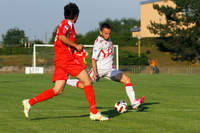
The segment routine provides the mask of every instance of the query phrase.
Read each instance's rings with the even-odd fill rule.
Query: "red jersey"
[[[74,56],[73,51],[74,53],[75,48],[67,45],[62,42],[57,38],[61,35],[62,35],[66,36],[70,41],[75,42],[75,38],[76,36],[74,26],[74,24],[70,21],[66,19],[64,19],[59,25],[57,31],[55,40],[54,44],[55,60],[55,64],[68,62],[69,61],[74,58]]]
[[[84,65],[83,60],[82,56],[80,57],[79,58],[76,52],[74,47],[71,47],[61,42],[58,37],[61,35],[63,35],[67,37],[70,41],[75,42],[75,31],[73,23],[68,20],[65,19],[60,23],[58,27],[54,44],[55,59],[54,64],[55,62],[55,68],[52,80],[54,82],[57,80],[66,80],[68,79],[68,75],[70,74],[75,77],[86,68],[85,63]]]

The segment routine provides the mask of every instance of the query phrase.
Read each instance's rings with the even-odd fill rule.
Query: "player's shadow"
[[[54,119],[61,119],[74,118],[87,117],[89,117],[89,114],[85,114],[85,115],[70,116],[52,116],[42,117],[32,118],[29,120],[41,120]],[[96,107],[99,109],[112,108],[110,107]],[[88,107],[79,107],[76,109],[88,109]]]
[[[75,116],[54,116],[42,117],[32,118],[29,120],[40,120],[53,119],[60,119],[73,118],[87,117],[89,117],[89,114],[85,115]]]
[[[123,115],[115,110],[114,109],[113,107],[110,107],[110,110],[105,111],[101,112],[103,114],[107,116],[111,119],[111,118],[116,117],[120,115]],[[133,110],[131,106],[129,106],[127,112],[124,113],[138,112],[140,111],[140,112],[144,111],[140,109],[141,110]],[[103,107],[102,106],[102,108],[103,108]],[[107,107],[106,106],[106,108],[107,108]]]
[[[160,104],[160,102],[152,102],[150,103],[143,103],[139,108],[137,111],[138,112],[149,112],[150,106],[154,105],[155,104]]]
[[[105,115],[109,118],[112,118],[117,116],[121,114],[119,113],[113,109],[112,109],[110,110],[109,110],[101,112],[101,113]]]
[[[101,111],[101,115],[102,114],[110,118],[116,117],[117,116],[121,114],[114,110],[114,107],[113,107],[108,106],[106,107],[97,107],[97,109],[102,109],[107,111]],[[78,107],[81,108],[89,108],[87,107]]]
[[[150,106],[154,105],[155,104],[161,104],[158,102],[153,102],[149,103],[144,103],[140,106],[138,110],[133,110],[131,106],[128,107],[128,111],[125,113],[135,112],[133,111],[138,112],[149,112]],[[88,117],[89,117],[89,114],[84,114],[86,115],[69,116],[54,116],[42,117],[32,118],[29,120],[38,120],[53,119],[60,119],[73,118]],[[97,109],[105,109],[103,110],[108,109],[105,111],[100,112],[110,118],[112,118],[120,115],[120,113],[114,110],[114,107],[97,107]],[[82,108],[89,108],[87,107],[79,107],[79,109]]]

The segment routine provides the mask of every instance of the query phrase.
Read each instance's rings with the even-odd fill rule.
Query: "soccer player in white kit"
[[[105,78],[125,84],[125,89],[128,97],[130,101],[131,105],[133,109],[138,109],[138,108],[144,101],[145,97],[143,95],[141,98],[137,99],[135,97],[135,93],[131,80],[126,74],[121,71],[114,68],[113,55],[114,57],[114,51],[112,42],[110,38],[111,31],[111,27],[109,24],[105,23],[104,22],[101,26],[100,30],[100,34],[97,38],[94,43],[92,58],[92,68],[89,73],[90,76],[93,82],[97,81],[101,78],[105,77]],[[83,88],[83,85],[76,79],[68,79],[66,83],[69,85],[74,86],[79,88]]]

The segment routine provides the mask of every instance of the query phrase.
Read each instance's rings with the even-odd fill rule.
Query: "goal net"
[[[31,69],[33,69],[28,71],[30,73],[40,73],[49,72],[53,72],[54,68],[54,45],[52,44],[34,44],[33,49],[33,60],[32,67],[28,68]],[[84,45],[84,48],[85,50],[88,54],[86,62],[87,68],[88,71],[91,67],[91,61],[92,55],[93,45]],[[116,69],[119,69],[119,66],[118,45],[114,45],[114,64]],[[40,71],[42,72],[37,72]]]

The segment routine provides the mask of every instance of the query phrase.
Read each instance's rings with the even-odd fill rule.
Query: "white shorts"
[[[96,80],[97,81],[101,78],[106,78],[110,80],[112,80],[112,77],[116,76],[117,74],[122,73],[122,71],[115,69],[107,69],[105,70],[97,70],[98,76]],[[92,68],[89,73],[89,76],[93,79],[91,80],[96,81],[92,78],[94,74],[93,69]]]

